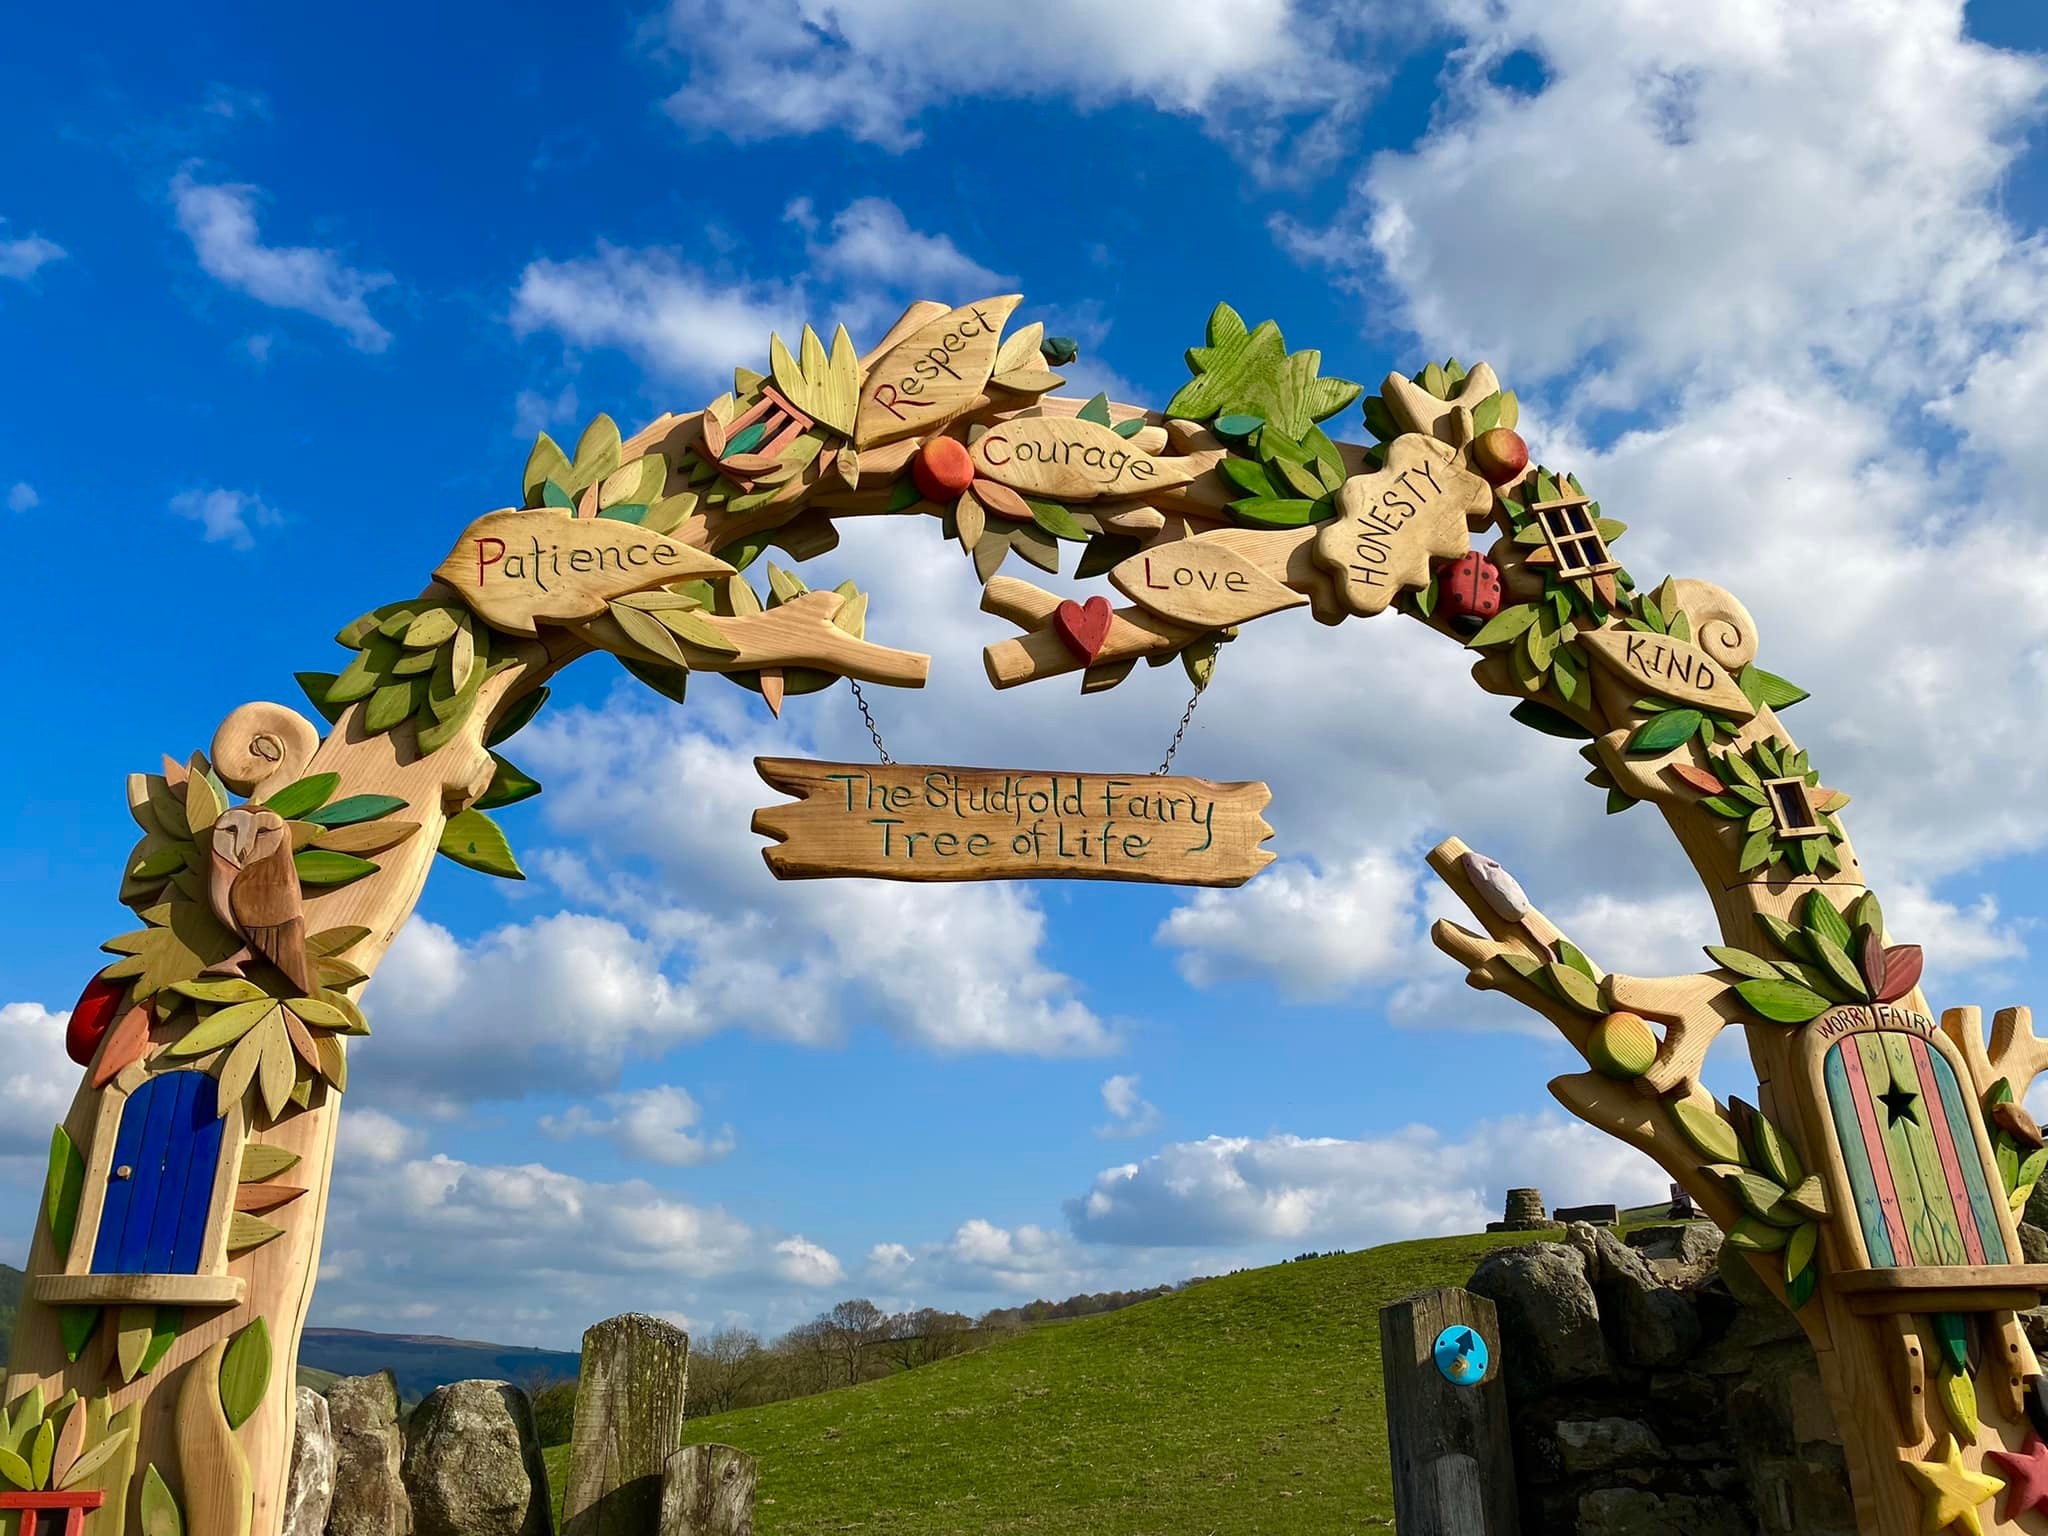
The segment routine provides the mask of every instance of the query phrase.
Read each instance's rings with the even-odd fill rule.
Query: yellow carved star
[[[1936,1536],[1954,1526],[1972,1536],[1983,1536],[1977,1508],[2004,1488],[2003,1479],[1970,1470],[1963,1462],[1960,1446],[1951,1438],[1945,1439],[1946,1455],[1941,1460],[1902,1463],[1903,1469],[1921,1491],[1924,1505],[1921,1529],[1925,1536]]]

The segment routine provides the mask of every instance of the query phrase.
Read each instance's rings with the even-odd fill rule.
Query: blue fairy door
[[[126,1098],[110,1166],[92,1270],[100,1274],[196,1274],[200,1268],[202,1243],[212,1203],[224,1126],[217,1113],[216,1082],[202,1071],[184,1070],[153,1075]]]

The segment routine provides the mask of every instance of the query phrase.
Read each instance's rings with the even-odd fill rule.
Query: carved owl
[[[271,962],[305,993],[312,994],[317,987],[305,946],[304,902],[293,859],[290,830],[273,810],[238,807],[223,812],[213,825],[209,887],[210,902],[219,921],[244,941],[246,948],[215,970],[234,970],[253,953]]]

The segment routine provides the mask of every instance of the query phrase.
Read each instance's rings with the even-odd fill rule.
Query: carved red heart
[[[1067,646],[1083,661],[1092,664],[1105,645],[1112,623],[1112,608],[1108,598],[1098,595],[1090,598],[1083,604],[1068,599],[1060,604],[1054,615],[1056,629]]]

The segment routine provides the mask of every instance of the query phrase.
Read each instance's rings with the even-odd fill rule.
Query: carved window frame
[[[1557,563],[1552,574],[1561,579],[1583,579],[1619,570],[1619,562],[1614,560],[1590,510],[1591,498],[1577,496],[1537,503],[1530,508]]]

